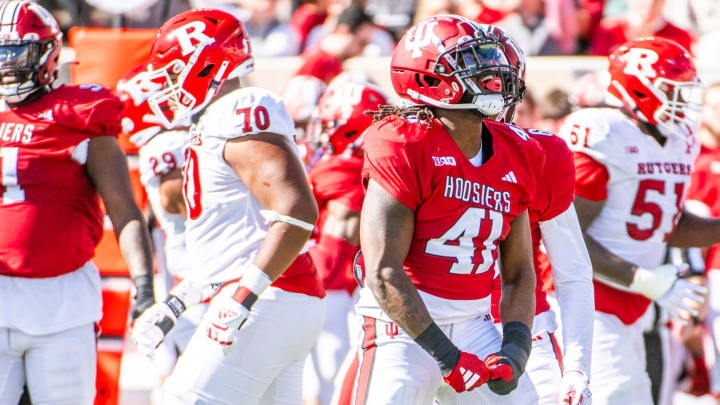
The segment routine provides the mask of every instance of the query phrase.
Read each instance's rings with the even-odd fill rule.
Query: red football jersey
[[[528,209],[532,238],[533,258],[536,275],[536,298],[535,315],[539,314],[550,309],[545,291],[543,287],[545,281],[543,271],[546,267],[542,260],[543,254],[540,249],[542,236],[539,222],[552,219],[566,211],[573,201],[575,189],[575,169],[573,155],[563,139],[548,132],[529,129],[525,130],[541,145],[545,154],[545,163],[531,203]],[[492,298],[491,312],[496,322],[500,322],[499,309],[499,302],[501,294],[501,280],[498,276],[495,281]]]
[[[699,155],[695,162],[695,169],[692,173],[690,187],[688,191],[687,200],[693,200],[702,202],[709,210],[709,215],[714,218],[720,217],[720,150],[707,150]],[[720,244],[712,246],[709,250],[706,261],[706,270],[720,269]]]
[[[115,135],[120,131],[122,104],[108,89],[100,86],[61,86],[46,95],[26,105],[0,112],[0,222],[3,230],[0,234],[0,274],[21,277],[51,277],[74,271],[93,257],[94,249],[102,234],[103,219],[96,190],[86,173],[84,165],[87,154],[88,140],[96,136]]]
[[[450,135],[438,121],[423,124],[413,120],[391,116],[373,124],[365,135],[366,154],[363,176],[376,182],[395,198],[415,212],[415,223],[413,239],[403,267],[418,290],[449,300],[475,300],[487,297],[491,292],[498,252],[498,242],[507,236],[512,220],[527,209],[534,195],[538,176],[542,169],[544,157],[541,147],[520,128],[486,119],[482,128],[483,148],[492,148],[491,157],[477,168],[464,155]]]
[[[363,158],[359,156],[339,154],[341,155],[326,155],[309,170],[309,178],[319,209],[319,216],[316,228],[319,232],[315,237],[317,243],[309,248],[310,254],[326,289],[337,290],[346,290],[351,293],[358,286],[352,274],[352,261],[359,247],[322,234],[322,229],[328,214],[328,203],[332,201],[339,202],[351,210],[361,211],[364,194],[361,181]]]

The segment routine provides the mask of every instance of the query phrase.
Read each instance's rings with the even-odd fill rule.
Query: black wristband
[[[434,322],[413,340],[428,352],[437,362],[442,372],[443,376],[448,375],[456,366],[460,358],[461,352],[450,340]]]
[[[180,299],[173,295],[168,295],[164,302],[170,309],[173,313],[176,318],[179,318],[186,309],[186,307]]]
[[[517,369],[517,376],[521,375],[524,371],[530,354],[532,343],[532,337],[530,329],[523,322],[513,321],[504,325],[503,330],[503,337],[501,351],[514,362]]]
[[[144,275],[137,276],[133,278],[133,282],[137,292],[136,296],[148,295],[153,295],[153,274],[148,274]]]

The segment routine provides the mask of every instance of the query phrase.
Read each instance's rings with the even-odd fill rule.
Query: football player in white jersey
[[[250,73],[254,67],[247,35],[241,22],[231,15],[218,10],[200,9],[180,13],[161,27],[151,50],[151,80],[162,84],[162,89],[149,96],[148,103],[154,113],[167,128],[184,125],[194,115],[203,112],[192,131],[183,169],[183,188],[187,211],[186,238],[190,271],[186,280],[173,290],[167,300],[149,310],[158,312],[153,326],[138,342],[150,347],[159,343],[187,305],[202,298],[198,291],[207,286],[221,286],[212,298],[209,309],[165,385],[165,403],[228,404],[301,404],[302,365],[323,323],[324,312],[323,289],[307,253],[300,254],[317,219],[317,206],[310,190],[293,140],[294,124],[278,96],[259,88],[243,88],[230,93],[208,106],[224,81]],[[180,286],[190,287],[178,292]]]
[[[699,145],[694,134],[702,87],[690,54],[675,42],[659,38],[644,38],[622,44],[609,58],[610,85],[608,91],[621,107],[586,109],[570,114],[560,132],[575,153],[576,177],[576,194],[575,203],[594,270],[596,307],[591,374],[591,387],[595,404],[652,405],[650,383],[645,367],[642,317],[653,300],[673,316],[688,319],[703,303],[706,289],[682,278],[683,267],[663,263],[667,246],[687,247],[712,245],[720,240],[720,223],[715,220],[702,219],[683,210],[684,197]]]

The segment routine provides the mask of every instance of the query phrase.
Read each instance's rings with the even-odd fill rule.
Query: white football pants
[[[306,361],[303,376],[303,395],[305,399],[318,398],[323,405],[329,404],[333,394],[334,382],[343,361],[350,350],[349,318],[353,312],[353,298],[344,290],[327,290],[325,299],[327,307],[327,313],[324,325]]]
[[[93,405],[95,394],[96,362],[96,343],[95,328],[92,323],[51,334],[34,336],[26,334],[16,329],[0,328],[0,405],[17,405],[26,383],[34,405]]]
[[[653,405],[650,380],[646,370],[646,354],[643,334],[644,324],[642,318],[630,325],[625,325],[617,316],[596,311],[595,314],[590,387],[592,391],[594,405]]]
[[[440,370],[435,360],[409,336],[394,324],[368,317],[363,317],[363,338],[359,355],[359,368],[352,405],[432,405],[436,398],[439,405],[514,405],[518,404],[529,405],[537,403],[538,393],[534,391],[527,374],[521,375],[517,389],[505,396],[495,395],[486,384],[470,392],[458,394],[448,385],[444,383]],[[493,326],[492,319],[489,314],[475,319],[440,326],[443,331],[461,350],[474,354],[482,359],[500,350],[501,342],[500,336]]]
[[[302,405],[302,372],[305,359],[323,325],[325,314],[325,302],[319,298],[269,287],[261,296],[250,311],[250,315],[237,336],[233,351],[225,357],[220,345],[207,337],[207,315],[192,337],[185,351],[180,357],[173,372],[164,385],[164,404],[267,405]],[[219,294],[232,294],[232,288],[224,288]]]

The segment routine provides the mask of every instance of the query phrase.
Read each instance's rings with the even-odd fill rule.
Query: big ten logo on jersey
[[[659,59],[658,54],[653,50],[641,48],[630,48],[626,54],[627,62],[624,72],[625,74],[637,76],[643,76],[649,78],[654,78],[658,75],[652,65],[656,63]]]
[[[2,122],[4,123],[0,123],[0,140],[4,143],[20,143],[27,144],[31,142],[35,125],[31,124],[9,123]]]
[[[435,21],[420,22],[416,27],[411,28],[411,32],[408,32],[405,42],[405,49],[411,52],[411,57],[416,58],[422,55],[422,49],[433,43],[439,48],[442,47],[441,41],[434,32],[434,27],[439,23]]]

